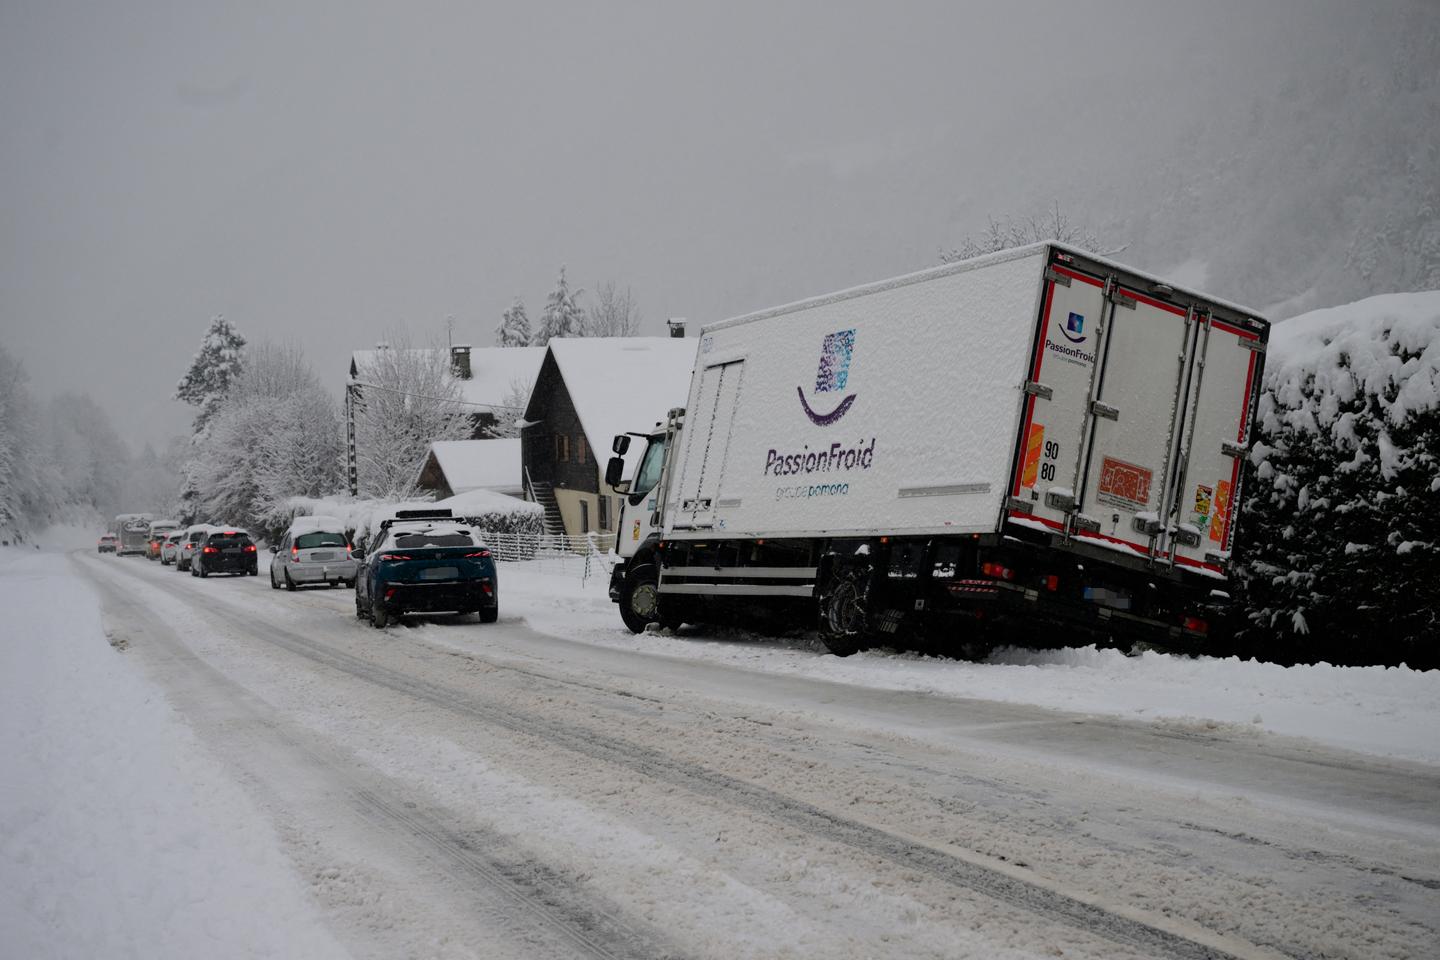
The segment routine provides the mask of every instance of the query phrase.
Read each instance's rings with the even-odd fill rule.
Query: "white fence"
[[[507,562],[525,561],[540,571],[578,576],[583,581],[596,574],[607,578],[615,560],[613,552],[616,535],[608,533],[592,533],[578,537],[544,534],[497,533],[480,531],[482,540],[491,549],[496,561]]]

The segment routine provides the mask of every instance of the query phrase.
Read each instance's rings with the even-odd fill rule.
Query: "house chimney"
[[[681,338],[685,337],[686,318],[671,318],[667,320],[667,325],[669,329],[669,334],[671,338]]]
[[[452,373],[459,379],[468,380],[472,378],[471,357],[471,345],[465,344],[463,345],[454,345],[450,347]]]

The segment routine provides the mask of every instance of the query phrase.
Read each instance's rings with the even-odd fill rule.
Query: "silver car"
[[[195,524],[185,530],[176,555],[176,572],[188,572],[191,568],[192,556],[200,543],[213,527],[207,524]]]
[[[270,579],[272,588],[278,589],[282,586],[291,591],[302,585],[319,584],[353,586],[358,564],[350,555],[350,545],[342,523],[332,518],[302,517],[295,520],[277,545],[271,546]]]
[[[185,536],[185,531],[177,530],[167,536],[160,549],[160,562],[166,566],[177,562],[179,551]]]

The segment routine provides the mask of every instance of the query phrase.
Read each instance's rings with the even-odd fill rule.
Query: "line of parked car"
[[[479,533],[448,510],[410,510],[382,523],[368,554],[353,548],[345,524],[333,517],[297,517],[276,544],[268,546],[270,587],[294,591],[303,586],[350,587],[355,590],[355,614],[380,629],[407,612],[477,613],[482,624],[498,620],[498,579],[494,559]],[[177,521],[153,521],[144,552],[148,558],[203,579],[213,573],[258,576],[257,542],[244,530],[225,525],[197,524],[181,529]],[[117,553],[118,539],[107,533],[96,547],[100,553]]]

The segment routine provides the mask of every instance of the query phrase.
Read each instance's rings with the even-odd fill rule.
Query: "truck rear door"
[[[1229,551],[1243,449],[1263,344],[1263,324],[1200,301],[1174,296],[1168,287],[1125,276],[1056,249],[1047,271],[1008,514],[1081,539],[1101,540],[1158,562],[1224,572],[1216,554]]]
[[[721,478],[730,443],[731,433],[744,373],[744,360],[732,361],[703,367],[698,393],[691,408],[687,409],[684,432],[684,455],[679,479],[677,508],[674,526],[681,529],[704,529],[713,527],[719,503]]]

